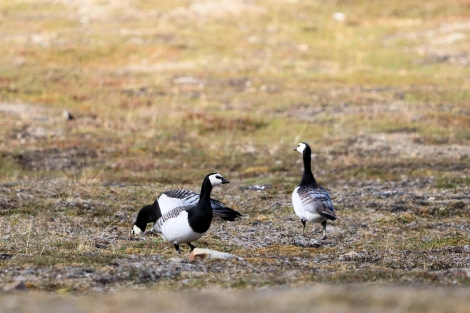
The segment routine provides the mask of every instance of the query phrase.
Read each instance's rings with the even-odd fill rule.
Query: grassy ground
[[[346,295],[345,286],[361,286],[365,295],[378,287],[387,294],[399,291],[386,286],[398,284],[413,294],[432,298],[443,290],[447,297],[456,286],[467,293],[470,282],[469,196],[470,140],[470,52],[466,41],[470,33],[470,6],[461,1],[395,1],[385,4],[372,1],[57,1],[0,1],[0,247],[0,284],[23,279],[28,289],[55,294],[95,294],[133,290],[169,291],[209,289],[238,290],[282,287],[287,298],[305,287]],[[163,190],[181,186],[198,191],[203,175],[219,170],[232,184],[214,189],[214,196],[245,215],[240,221],[229,223],[216,222],[197,245],[236,254],[244,260],[187,263],[187,250],[179,257],[167,243],[156,237],[130,239],[127,234],[139,208],[149,203]],[[301,177],[300,155],[292,150],[300,140],[309,142],[314,152],[313,169],[318,181],[331,192],[339,220],[328,225],[329,240],[317,242],[319,226],[311,224],[305,237],[290,204],[290,194]],[[75,115],[73,121],[62,118],[64,109]],[[265,185],[264,191],[252,190],[254,185]]]

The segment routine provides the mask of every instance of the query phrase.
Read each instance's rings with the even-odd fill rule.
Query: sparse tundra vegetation
[[[257,312],[307,311],[346,312],[468,312],[470,297],[470,3],[461,0],[395,1],[165,0],[161,1],[125,0],[0,0],[0,290],[0,312],[50,311],[65,305],[78,312],[145,311],[157,308],[167,312],[232,311]],[[179,255],[169,243],[155,235],[128,236],[140,207],[151,204],[164,189],[183,188],[199,192],[202,179],[209,172],[221,172],[230,184],[213,190],[211,196],[244,215],[235,222],[215,220],[196,246],[236,255],[237,259],[188,261],[189,248],[183,245]],[[321,240],[321,224],[307,223],[305,234],[292,206],[291,193],[299,183],[303,168],[301,156],[293,149],[304,140],[312,149],[312,169],[318,183],[329,192],[338,219],[327,222],[327,239]]]

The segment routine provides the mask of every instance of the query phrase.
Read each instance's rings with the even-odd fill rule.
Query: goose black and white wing
[[[335,220],[336,218],[335,210],[331,201],[330,196],[326,190],[318,186],[299,186],[295,188],[293,193],[292,200],[296,214],[302,218],[307,218],[308,214],[317,215],[320,219],[320,216],[326,219]]]
[[[183,189],[177,189],[173,190],[166,191],[160,194],[157,199],[158,202],[163,215],[175,208],[188,205],[194,205],[198,203],[200,195],[196,193],[189,190]]]
[[[171,220],[175,220],[180,216],[182,216],[183,211],[187,216],[187,212],[194,206],[179,206],[167,212],[159,218],[153,227],[153,231],[158,233],[162,233],[162,228],[164,224]]]
[[[176,250],[179,251],[179,243],[186,243],[194,250],[194,246],[190,243],[202,237],[205,232],[199,232],[194,229],[195,225],[191,225],[189,217],[189,211],[197,208],[193,205],[191,206],[183,206],[175,208],[166,213],[159,219],[157,221],[153,228],[154,232],[159,234],[166,240],[174,245]]]
[[[197,204],[200,198],[200,195],[190,190],[182,189],[176,189],[163,192],[158,198],[158,202],[163,215],[174,208],[181,206],[192,205]],[[222,202],[211,198],[210,201],[214,217],[219,217],[227,221],[234,221],[238,218],[242,216],[240,213],[228,207]]]
[[[321,187],[317,186],[298,186],[295,191],[298,195],[295,199],[299,199],[301,203],[294,203],[294,207],[301,207],[306,212],[314,214],[316,213],[327,219],[334,220],[336,219],[336,215],[334,209],[331,199],[327,191]]]

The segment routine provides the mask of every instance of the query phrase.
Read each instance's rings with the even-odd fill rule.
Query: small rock
[[[178,257],[173,257],[169,259],[168,262],[169,263],[182,263],[183,261],[184,260]]]
[[[3,253],[1,254],[0,255],[0,260],[5,260],[9,259],[13,257],[13,254]]]
[[[173,79],[173,84],[180,85],[197,85],[201,83],[201,80],[195,77],[189,76],[184,76],[180,77],[177,77]]]
[[[263,184],[259,185],[251,185],[246,187],[242,187],[242,189],[248,190],[261,191],[269,189],[272,187],[270,184]]]
[[[363,253],[359,253],[354,251],[349,251],[351,252],[345,253],[346,254],[339,256],[340,260],[344,260],[348,261],[360,259],[364,257],[364,255]]]
[[[223,259],[227,260],[235,258],[240,259],[242,259],[234,255],[210,249],[199,248],[195,248],[191,253],[189,257],[189,262],[193,262],[197,260],[210,259]]]
[[[4,286],[3,290],[6,291],[22,290],[26,290],[27,288],[23,280],[17,280],[5,286]]]
[[[335,12],[333,15],[333,19],[338,22],[344,22],[346,18],[346,15],[344,13],[340,12]]]

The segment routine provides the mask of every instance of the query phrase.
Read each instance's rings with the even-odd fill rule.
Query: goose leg
[[[323,235],[322,240],[325,240],[327,238],[326,233],[326,228],[327,222],[325,221],[323,222],[322,223],[323,231]]]
[[[195,248],[195,246],[193,244],[189,243],[186,244],[190,247],[191,251],[190,249],[191,253]]]
[[[177,252],[180,253],[179,244],[174,244],[174,247]]]
[[[306,220],[305,219],[301,219],[301,222],[303,226],[302,233],[303,236],[305,232],[306,223]]]

